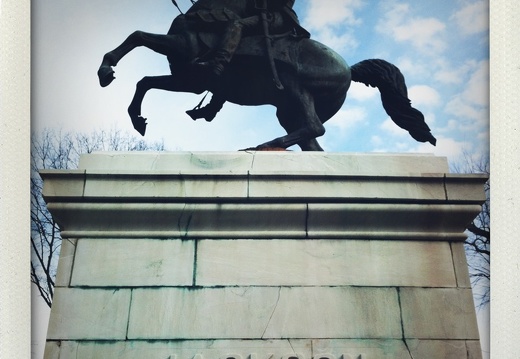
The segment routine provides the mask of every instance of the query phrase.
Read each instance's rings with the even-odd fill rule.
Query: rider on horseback
[[[386,112],[397,125],[407,131],[415,140],[435,145],[436,141],[421,112],[411,106],[404,77],[395,65],[380,59],[365,60],[350,66],[333,50],[318,42],[302,36],[295,39],[282,32],[272,29],[279,39],[273,42],[277,61],[289,64],[278,68],[285,88],[282,92],[266,80],[267,69],[250,68],[247,64],[241,62],[229,67],[221,80],[200,73],[191,60],[211,48],[219,47],[215,30],[230,25],[229,21],[257,16],[264,30],[266,49],[270,49],[272,39],[266,31],[268,9],[275,10],[271,24],[277,24],[276,17],[283,19],[283,9],[286,15],[295,0],[278,0],[279,7],[273,6],[275,0],[271,0],[271,7],[260,6],[260,10],[247,11],[248,5],[254,6],[254,0],[199,0],[185,14],[175,18],[167,34],[158,34],[136,31],[129,35],[119,46],[105,54],[98,70],[98,79],[102,87],[108,86],[114,79],[114,68],[124,56],[137,47],[144,46],[168,58],[171,74],[159,76],[145,76],[137,83],[136,90],[128,109],[128,113],[135,129],[144,136],[147,124],[141,113],[141,107],[145,94],[152,89],[199,94],[206,90],[211,91],[216,95],[220,105],[225,101],[247,106],[271,105],[276,107],[276,116],[288,134],[260,144],[257,148],[287,148],[297,144],[303,151],[316,151],[323,150],[316,139],[325,133],[324,123],[333,117],[341,108],[345,100],[351,81],[361,82],[379,89],[383,106]],[[188,16],[201,10],[221,9],[220,13],[225,14],[225,7],[231,15],[229,20],[214,24],[205,24],[200,21],[186,21]],[[262,52],[257,37],[244,42],[239,48],[257,65]],[[273,63],[274,55],[268,59],[274,76]],[[295,26],[288,25],[284,28],[294,30]]]
[[[203,21],[209,22],[214,21],[223,21],[227,22],[220,44],[213,54],[213,57],[209,59],[195,59],[194,64],[201,67],[209,69],[212,73],[218,76],[222,74],[226,66],[231,60],[239,44],[244,33],[247,35],[260,33],[262,19],[261,12],[266,12],[270,26],[276,33],[291,32],[297,36],[309,38],[311,34],[299,24],[298,17],[292,8],[294,4],[295,0],[244,0],[249,2],[247,9],[247,16],[242,18],[232,19],[232,17],[226,9],[213,9],[209,11],[199,10],[191,16],[197,16]],[[266,32],[264,36],[270,36]]]
[[[202,21],[210,22],[215,21],[227,21],[220,44],[213,54],[212,58],[207,59],[197,58],[193,63],[199,67],[207,69],[216,76],[221,76],[226,66],[231,60],[242,38],[243,33],[248,34],[260,34],[260,26],[262,21],[269,21],[271,30],[277,33],[290,33],[294,36],[305,38],[310,38],[310,33],[300,25],[297,15],[292,8],[296,0],[245,0],[249,2],[247,17],[232,20],[232,14],[225,9],[200,10],[195,13]],[[186,111],[193,120],[204,117],[207,122],[212,120],[226,101],[215,93],[209,104],[204,107]],[[278,81],[274,64],[272,66],[274,78]],[[265,26],[263,36],[270,37]],[[266,52],[270,51],[268,42]]]

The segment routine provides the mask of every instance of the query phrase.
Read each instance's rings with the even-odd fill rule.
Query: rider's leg
[[[214,74],[218,76],[222,74],[226,66],[231,60],[242,38],[242,34],[244,30],[259,25],[260,21],[260,16],[253,16],[251,17],[230,21],[224,31],[223,38],[215,52],[213,58],[207,61],[199,61],[195,62],[196,65],[210,69]]]

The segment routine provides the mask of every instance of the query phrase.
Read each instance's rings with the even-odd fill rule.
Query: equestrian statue
[[[123,57],[136,47],[144,46],[168,58],[171,75],[145,77],[137,83],[135,94],[128,109],[134,128],[144,137],[146,129],[146,119],[141,116],[141,104],[147,91],[153,89],[200,94],[208,91],[212,93],[212,100],[204,107],[198,106],[186,113],[193,119],[203,118],[211,122],[226,101],[241,105],[255,106],[269,104],[277,107],[276,116],[287,134],[259,145],[253,149],[286,148],[297,145],[304,151],[323,151],[316,138],[325,134],[324,123],[337,113],[344,103],[351,81],[360,82],[379,89],[383,106],[386,112],[397,125],[407,131],[417,141],[436,144],[422,113],[411,106],[404,78],[399,69],[387,61],[379,59],[365,60],[349,67],[342,57],[328,47],[311,39],[309,32],[301,26],[293,9],[295,0],[193,0],[191,8],[174,19],[166,35],[135,31],[118,47],[104,55],[98,74],[101,87],[108,86],[114,79],[114,68]]]

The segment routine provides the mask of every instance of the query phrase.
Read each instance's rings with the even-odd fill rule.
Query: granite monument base
[[[78,171],[42,171],[44,194],[51,212],[61,226],[63,239],[45,353],[45,359],[125,358],[196,359],[412,359],[481,358],[478,329],[463,244],[465,227],[479,212],[484,198],[484,176],[449,174],[446,159],[428,155],[355,154],[270,152],[230,153],[102,153],[83,156]]]

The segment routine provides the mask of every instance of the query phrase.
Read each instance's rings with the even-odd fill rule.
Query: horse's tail
[[[394,122],[400,127],[408,131],[415,140],[422,142],[429,142],[434,146],[436,143],[436,138],[431,134],[430,129],[425,122],[423,114],[419,111],[411,106],[411,102],[407,96],[407,89],[403,75],[397,67],[387,61],[378,59],[372,59],[359,62],[351,67],[352,80],[356,82],[361,82],[368,86],[377,87],[381,94],[381,98],[384,109]]]

